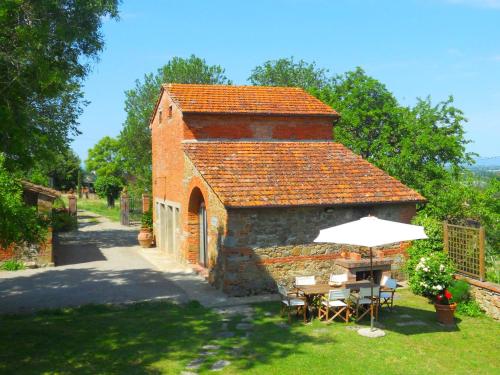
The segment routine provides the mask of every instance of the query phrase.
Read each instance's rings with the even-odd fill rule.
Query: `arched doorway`
[[[188,225],[189,233],[187,258],[189,262],[199,264],[204,267],[208,267],[208,227],[206,206],[204,197],[200,189],[196,187],[192,191],[190,197],[188,211]]]
[[[207,267],[208,263],[208,259],[207,244],[208,240],[207,225],[207,216],[205,204],[206,203],[202,202],[199,208],[199,219],[200,227],[199,234],[200,232],[199,241],[199,252],[198,263],[204,267]]]

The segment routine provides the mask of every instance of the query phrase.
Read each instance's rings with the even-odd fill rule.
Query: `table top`
[[[297,289],[305,295],[326,294],[331,290],[335,289],[348,288],[352,291],[358,291],[362,287],[370,287],[370,282],[366,280],[362,280],[360,281],[352,281],[344,283],[340,286],[330,285],[326,283],[311,285],[296,286]],[[374,284],[374,287],[380,286],[378,284]]]

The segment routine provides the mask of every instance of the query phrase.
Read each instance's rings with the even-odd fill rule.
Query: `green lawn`
[[[111,374],[133,373],[144,374],[179,374],[191,360],[198,358],[204,344],[217,344],[221,346],[216,356],[208,358],[200,369],[199,373],[209,373],[209,366],[218,359],[227,359],[233,362],[220,373],[227,374],[366,374],[499,374],[500,324],[486,317],[472,318],[457,316],[458,326],[453,329],[445,328],[436,323],[432,306],[423,299],[402,290],[396,313],[384,313],[380,319],[387,333],[385,338],[370,339],[359,336],[354,329],[354,324],[335,323],[327,325],[317,320],[306,326],[296,319],[290,327],[276,325],[286,321],[278,316],[279,303],[256,304],[253,334],[246,338],[234,326],[243,318],[231,317],[227,328],[237,336],[223,339],[217,337],[223,323],[219,315],[194,303],[180,306],[168,303],[144,303],[123,307],[93,306],[44,312],[33,315],[0,316],[0,372],[11,374],[68,373]],[[394,323],[404,321],[400,314],[407,314],[426,325],[400,327]],[[242,346],[240,355],[229,355],[230,350]]]
[[[87,199],[83,198],[78,200],[77,204],[79,209],[90,211],[105,217],[111,220],[116,221],[120,221],[120,210],[119,205],[120,203],[118,199],[115,203],[115,208],[108,208],[107,205],[106,200],[102,199]]]

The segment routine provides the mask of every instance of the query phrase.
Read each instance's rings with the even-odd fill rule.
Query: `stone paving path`
[[[242,344],[251,336],[254,326],[252,322],[254,318],[255,311],[253,307],[246,305],[239,305],[237,306],[230,306],[222,308],[215,308],[214,311],[220,315],[221,327],[215,334],[214,340],[203,346],[197,357],[187,364],[185,370],[180,374],[187,375],[193,375],[207,362],[212,358],[216,357],[223,358],[213,362],[210,367],[210,371],[220,371],[231,364],[231,360],[236,359],[242,355],[244,350]],[[236,342],[230,349],[223,350],[216,340],[224,338],[235,338]],[[236,323],[235,330],[228,329],[228,324],[234,316],[242,316],[240,322]]]

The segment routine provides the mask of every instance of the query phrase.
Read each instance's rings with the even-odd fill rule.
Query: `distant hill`
[[[476,159],[475,167],[500,167],[500,156],[495,156],[493,157],[486,157],[484,158],[480,157]]]

